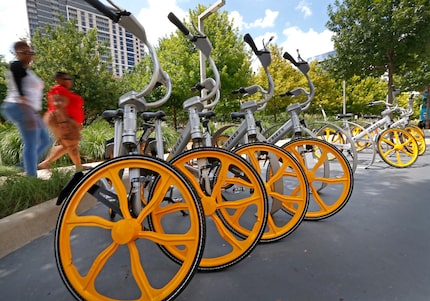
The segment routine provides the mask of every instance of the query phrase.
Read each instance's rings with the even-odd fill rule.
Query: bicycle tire
[[[398,168],[403,168],[408,167],[415,163],[418,157],[419,150],[418,149],[418,144],[412,134],[405,130],[398,128],[390,128],[385,130],[378,136],[377,141],[377,146],[378,152],[383,161],[389,165]]]
[[[420,156],[424,154],[426,150],[426,144],[425,137],[422,131],[419,127],[415,126],[408,126],[404,129],[407,131],[414,137],[418,145],[418,155]]]
[[[216,271],[232,266],[247,257],[260,241],[266,226],[268,211],[268,198],[263,181],[250,163],[238,155],[223,149],[212,147],[203,147],[186,151],[173,159],[171,163],[190,179],[202,201],[205,214],[207,231],[205,251],[198,270],[207,271]],[[209,182],[203,184],[199,178],[199,174],[193,164],[200,161],[205,164],[204,168],[208,173]],[[242,229],[238,232],[245,234],[238,237],[225,223],[226,219],[230,224],[235,223],[235,227]],[[164,246],[166,252],[180,258],[176,251]]]
[[[289,141],[281,147],[291,153],[299,162],[302,166],[309,182],[311,193],[309,208],[305,216],[305,220],[321,220],[332,216],[339,212],[347,203],[351,196],[353,190],[354,182],[353,172],[349,162],[343,154],[338,148],[323,140],[315,138],[299,138]],[[323,194],[321,186],[324,186]],[[331,160],[327,159],[333,157]]]
[[[55,252],[56,264],[63,282],[74,297],[78,300],[172,300],[188,285],[197,269],[204,250],[205,234],[204,216],[201,204],[194,188],[184,176],[172,165],[159,159],[138,155],[132,155],[124,157],[118,157],[104,162],[87,173],[73,189],[61,207],[55,231]],[[146,199],[145,206],[136,218],[133,218],[128,207],[127,183],[135,179],[127,179],[119,174],[132,168],[138,168],[149,173],[148,179],[155,179],[156,193]],[[188,212],[186,229],[182,229],[175,223],[178,219],[167,220],[167,214],[162,215],[165,225],[162,232],[149,231],[146,225],[146,217],[153,212],[160,216],[160,212],[178,213],[180,209]],[[180,265],[167,258],[156,246],[164,243],[188,249]],[[116,197],[121,207],[113,222],[107,213],[104,193]],[[170,206],[164,200],[164,196],[172,187],[183,197],[181,204]],[[99,185],[101,178],[110,178],[114,193],[109,193]]]
[[[234,152],[246,158],[253,166],[265,182],[266,190],[268,194],[271,207],[269,212],[267,225],[260,242],[266,243],[279,241],[292,233],[297,229],[303,220],[308,209],[310,194],[309,187],[305,172],[299,162],[290,154],[280,147],[264,142],[256,142],[238,147]],[[282,210],[283,207],[290,210]]]

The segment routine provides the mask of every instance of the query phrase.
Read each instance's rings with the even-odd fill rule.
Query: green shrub
[[[62,188],[72,175],[72,172],[61,172],[55,167],[71,165],[72,163],[67,155],[61,157],[53,166],[51,179],[46,180],[23,176],[16,165],[21,162],[22,146],[20,135],[15,126],[9,123],[0,123],[0,134],[2,137],[2,142],[0,145],[0,195],[2,196],[0,202],[0,218],[14,213],[51,199],[57,197]],[[80,144],[80,151],[83,162],[93,162],[104,160],[105,146],[105,142],[113,137],[114,133],[114,129],[112,125],[103,120],[98,120],[89,125],[85,126],[82,131],[82,136]],[[163,125],[163,136],[166,141],[167,147],[170,148],[176,141],[178,137],[178,133],[171,127],[167,125]]]
[[[114,136],[114,127],[107,122],[103,120],[98,120],[83,128],[82,133],[80,144],[80,151],[83,162],[93,162],[97,161],[104,160],[105,146],[106,141]]]
[[[12,166],[17,164],[17,163],[22,161],[22,141],[19,132],[15,126],[12,123],[7,122],[0,124],[0,135],[2,138],[2,143],[0,143],[0,165],[5,165]]]
[[[33,177],[29,177],[17,174],[7,176],[2,178],[2,182],[0,185],[0,193],[1,197],[0,206],[0,218],[4,217],[57,197],[62,188],[72,176],[73,171],[60,171],[53,168],[51,177],[47,180]]]

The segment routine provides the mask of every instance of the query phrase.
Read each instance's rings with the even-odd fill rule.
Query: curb
[[[53,230],[55,227],[61,206],[57,206],[56,203],[57,198],[55,198],[13,214],[0,219],[0,259],[45,234]],[[50,175],[50,170],[38,170],[38,178],[48,178]],[[84,165],[93,167],[100,163],[90,163]],[[63,167],[66,168],[75,168],[73,167]]]
[[[53,199],[3,218],[0,221],[0,258],[5,256],[20,248],[33,240],[54,229],[60,208],[60,206],[56,206],[56,199]]]

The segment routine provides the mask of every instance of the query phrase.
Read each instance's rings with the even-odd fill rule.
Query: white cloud
[[[333,50],[333,42],[330,40],[334,33],[326,29],[322,32],[317,32],[312,29],[304,33],[300,28],[296,27],[288,27],[283,32],[286,38],[280,45],[284,51],[288,51],[293,57],[296,57],[298,48],[303,59],[307,59],[314,56],[326,53]]]
[[[172,12],[181,20],[188,14],[178,6],[176,0],[165,0],[161,1],[157,0],[148,0],[148,7],[141,9],[137,15],[137,19],[141,22],[144,27],[146,31],[147,37],[151,44],[156,45],[159,39],[164,37],[168,35],[176,30],[176,26],[171,23],[167,18],[168,13]]]
[[[296,10],[298,10],[303,13],[305,18],[310,16],[312,15],[312,11],[308,3],[304,0],[301,0],[297,6],[296,5]]]
[[[277,11],[273,11],[269,9],[266,9],[265,12],[265,17],[262,19],[258,19],[252,23],[248,24],[247,28],[256,28],[254,27],[260,28],[264,28],[273,27],[276,19],[279,14],[279,12]]]
[[[242,31],[244,27],[244,23],[242,15],[237,11],[233,11],[229,14],[229,18],[232,22],[234,27],[236,27],[240,30],[238,31]]]
[[[239,30],[245,29],[258,28],[267,28],[274,27],[275,25],[276,18],[278,17],[279,13],[278,11],[273,11],[269,9],[266,9],[264,18],[260,18],[251,23],[247,23],[243,21],[243,17],[240,13],[236,11],[232,11],[229,15],[230,19],[234,22],[233,24],[239,28]]]
[[[10,53],[14,42],[24,37],[27,37],[29,32],[27,16],[26,1],[24,0],[19,0],[15,1],[0,1],[0,36],[2,41],[0,44],[0,54],[6,58],[6,62],[12,60],[14,56]]]

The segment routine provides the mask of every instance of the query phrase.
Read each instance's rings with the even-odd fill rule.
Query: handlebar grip
[[[291,63],[297,67],[298,65],[297,61],[287,52],[286,51],[283,55],[283,58],[289,60]]]
[[[257,85],[252,85],[254,86],[244,87],[240,87],[239,89],[235,90],[232,91],[232,94],[245,94],[252,95],[256,93],[260,90],[260,87]]]
[[[204,87],[200,82],[198,83],[191,88],[191,91],[194,92],[202,91],[204,88]]]
[[[279,95],[281,97],[289,96],[293,96],[294,94],[290,91],[286,91],[286,92]]]
[[[109,8],[98,0],[85,0],[86,2],[92,6],[116,23],[118,23],[121,17],[121,14],[117,13]]]
[[[260,53],[260,52],[257,48],[253,39],[249,33],[246,33],[244,37],[244,41],[248,44],[256,55],[259,55]]]
[[[190,32],[189,31],[181,21],[171,12],[168,14],[168,18],[184,35],[188,36]]]
[[[238,93],[242,94],[245,94],[246,92],[246,90],[242,87],[238,89],[232,91],[232,94],[240,94]]]

